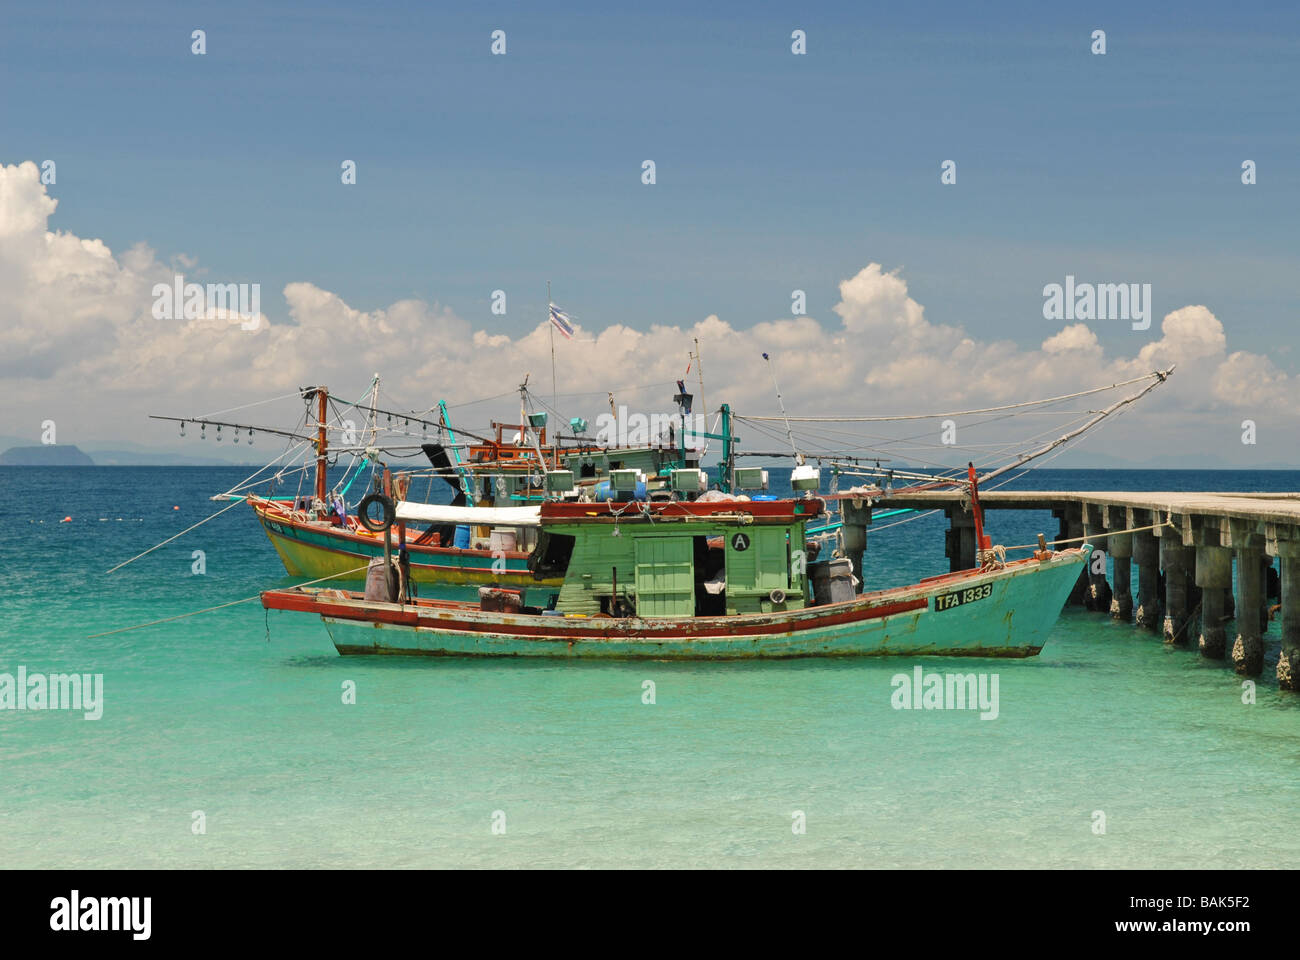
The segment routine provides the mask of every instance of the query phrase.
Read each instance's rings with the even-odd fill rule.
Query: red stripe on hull
[[[610,639],[644,636],[668,638],[697,638],[727,636],[742,632],[746,635],[770,635],[872,620],[928,608],[928,597],[876,605],[842,604],[848,608],[832,612],[828,606],[825,613],[797,611],[787,615],[737,616],[722,618],[663,619],[609,619],[610,628],[590,626],[605,618],[571,618],[518,614],[509,615],[509,620],[489,620],[422,614],[421,610],[445,609],[452,613],[478,612],[478,606],[450,601],[419,602],[403,607],[380,605],[362,607],[348,602],[333,603],[316,595],[282,591],[267,591],[261,596],[264,608],[312,613],[336,619],[383,623],[401,626],[425,626],[467,632],[479,632],[531,637],[554,637],[559,631],[576,630],[583,638]],[[636,629],[617,624],[639,624]]]

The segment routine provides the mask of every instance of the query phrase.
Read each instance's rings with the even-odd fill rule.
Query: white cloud
[[[84,421],[87,430],[130,435],[150,411],[196,412],[226,407],[317,382],[356,392],[378,370],[390,395],[422,407],[445,395],[451,402],[508,391],[528,373],[542,398],[550,394],[551,338],[546,323],[517,335],[475,328],[445,307],[407,299],[373,311],[356,310],[335,293],[305,282],[289,283],[282,292],[292,321],[243,330],[238,319],[157,320],[151,315],[151,287],[172,281],[176,263],[199,275],[202,268],[180,253],[165,264],[144,244],[116,256],[101,242],[47,229],[56,206],[31,162],[0,168],[0,379],[10,417],[6,432],[28,434],[51,409]],[[836,323],[795,316],[738,326],[712,313],[694,322],[635,328],[617,324],[556,343],[560,393],[590,392],[574,412],[589,417],[605,409],[604,390],[625,402],[667,406],[669,389],[630,396],[630,386],[668,383],[682,376],[695,339],[703,352],[711,409],[724,399],[745,412],[774,413],[772,382],[759,355],[772,354],[788,409],[808,414],[835,415],[890,413],[992,404],[1065,392],[1120,380],[1177,362],[1179,371],[1150,409],[1166,411],[1266,411],[1272,416],[1300,417],[1296,381],[1265,357],[1238,351],[1229,354],[1223,325],[1206,306],[1189,305],[1165,315],[1158,340],[1138,340],[1135,354],[1108,356],[1095,330],[1078,322],[1048,334],[1035,349],[1007,341],[985,341],[959,324],[931,324],[901,274],[873,262],[841,283]]]
[[[1103,351],[1095,333],[1083,323],[1076,323],[1063,328],[1060,332],[1045,340],[1042,345],[1044,353],[1054,356],[1085,356],[1099,358]]]

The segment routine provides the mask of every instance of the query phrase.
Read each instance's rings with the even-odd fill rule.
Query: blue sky
[[[965,324],[982,335],[1032,340],[1043,333],[1041,286],[1067,274],[1153,282],[1157,313],[1188,303],[1208,303],[1249,350],[1295,343],[1294,216],[1300,195],[1297,8],[1184,4],[1159,7],[935,4],[740,4],[703,13],[696,4],[613,5],[373,4],[77,4],[9,6],[0,49],[8,95],[0,105],[5,161],[58,157],[59,228],[104,239],[115,252],[143,239],[161,253],[195,255],[215,276],[256,279],[275,291],[291,280],[313,280],[365,310],[415,295],[487,321],[491,289],[513,292],[511,319],[522,325],[539,315],[547,278],[589,325],[688,319],[714,311],[740,324],[788,313],[791,288],[808,289],[810,313],[825,314],[839,282],[870,260],[901,267],[930,317]],[[1259,184],[1243,188],[1238,169],[1243,158],[1258,162]],[[507,30],[507,56],[489,56],[490,31]],[[356,188],[338,183],[343,158],[359,163]],[[655,159],[659,182],[648,188],[639,181],[641,160]],[[207,56],[190,54],[190,30],[207,30]],[[789,33],[807,30],[809,54],[791,55]],[[1092,29],[1107,30],[1107,55],[1089,54]],[[942,160],[958,161],[957,185],[939,184]]]
[[[321,3],[302,5],[226,2],[7,5],[0,34],[0,164],[56,159],[58,208],[49,228],[103,240],[116,255],[143,241],[165,262],[181,253],[201,263],[203,280],[260,282],[267,317],[286,322],[285,284],[306,280],[365,312],[411,297],[444,306],[473,325],[518,337],[544,318],[545,283],[590,332],[612,325],[691,324],[713,313],[739,329],[790,316],[791,290],[807,290],[809,315],[833,325],[840,284],[872,262],[899,269],[930,323],[957,325],[977,339],[1036,346],[1061,327],[1042,318],[1043,285],[1065,280],[1151,283],[1156,323],[1143,334],[1116,320],[1091,324],[1104,349],[1132,356],[1159,331],[1165,312],[1202,303],[1224,324],[1229,349],[1263,354],[1293,378],[1297,370],[1296,213],[1300,203],[1300,8],[1291,5],[969,4],[553,4]],[[490,315],[492,290],[508,291],[508,316]],[[806,30],[808,54],[791,55],[791,30]],[[492,30],[506,30],[507,55],[489,54]],[[357,161],[357,185],[340,184],[341,161]],[[206,30],[207,55],[192,55],[190,33]],[[1242,186],[1241,162],[1256,161],[1258,184]],[[1090,53],[1092,30],[1106,30],[1107,54]],[[957,162],[957,184],[940,184],[942,161]],[[656,162],[657,184],[641,184],[641,162]]]

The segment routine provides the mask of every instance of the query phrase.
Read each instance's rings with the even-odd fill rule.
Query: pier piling
[[[1179,536],[1173,535],[1160,537],[1160,562],[1166,578],[1165,591],[1165,607],[1166,613],[1163,624],[1164,643],[1182,646],[1188,642],[1188,632],[1191,613],[1189,606],[1188,574],[1190,553],[1183,545]]]
[[[1131,565],[1133,550],[1133,534],[1124,533],[1107,536],[1106,541],[1113,565],[1113,578],[1110,614],[1113,619],[1128,622],[1132,621],[1134,609]],[[1106,509],[1104,516],[1106,527],[1111,530],[1123,530],[1127,528],[1127,511],[1122,508],[1111,507]]]
[[[1277,670],[1278,689],[1294,691],[1300,689],[1300,527],[1288,527],[1269,525],[1266,535],[1268,553],[1280,557],[1281,603],[1281,645]]]
[[[1082,508],[1080,504],[1069,503],[1065,507],[1052,511],[1058,520],[1058,539],[1072,541],[1069,546],[1080,546],[1079,540],[1084,536],[1084,526],[1082,520]],[[1066,602],[1070,605],[1084,605],[1089,595],[1089,565],[1085,565]]]
[[[865,581],[863,570],[863,560],[867,544],[867,527],[871,522],[871,502],[865,499],[860,501],[846,500],[841,505],[842,516],[841,537],[842,548],[846,557],[852,562],[854,575],[858,578],[854,590],[859,593],[863,591]]]
[[[976,563],[976,545],[973,515],[957,504],[944,509],[950,523],[945,535],[945,553],[950,562],[950,572],[972,569]]]
[[[1159,541],[1151,530],[1143,530],[1132,534],[1133,542],[1133,559],[1138,565],[1138,591],[1136,619],[1138,625],[1154,632],[1161,630],[1157,592],[1159,576]]]
[[[1254,525],[1241,520],[1233,519],[1229,521],[1229,541],[1235,552],[1237,577],[1236,620],[1237,634],[1232,647],[1232,659],[1235,672],[1240,675],[1254,677],[1262,673],[1263,657],[1262,631],[1267,628],[1267,620],[1261,621],[1259,612],[1262,608],[1266,619],[1265,597],[1265,568],[1264,537],[1254,530]]]
[[[1232,551],[1218,544],[1219,532],[1217,526],[1205,528],[1198,539],[1206,541],[1195,546],[1195,584],[1201,588],[1201,629],[1198,646],[1203,657],[1222,660],[1226,654],[1226,638],[1225,617],[1226,599],[1232,587]]]
[[[1083,517],[1084,535],[1092,546],[1092,553],[1087,564],[1088,585],[1085,603],[1089,610],[1098,612],[1109,613],[1112,602],[1112,591],[1106,576],[1106,557],[1109,552],[1108,538],[1104,535],[1103,508],[1093,505],[1083,504]]]

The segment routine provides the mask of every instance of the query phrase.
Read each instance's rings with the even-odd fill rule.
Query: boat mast
[[[317,503],[313,505],[318,517],[322,517],[327,513],[326,498],[328,442],[327,433],[327,421],[328,387],[319,386],[314,390],[318,405],[318,428],[316,446],[315,496]]]
[[[733,440],[731,428],[732,412],[729,403],[722,403],[720,410],[720,424],[722,440],[722,457],[720,467],[719,485],[722,492],[730,494],[732,490],[732,480],[734,468],[734,461]]]
[[[528,446],[529,438],[531,432],[533,448],[537,455],[537,462],[544,481],[549,472],[541,446],[540,430],[532,428],[526,409],[528,393],[527,385],[530,374],[526,374],[524,381],[519,387],[520,395],[520,423],[522,446]]]

